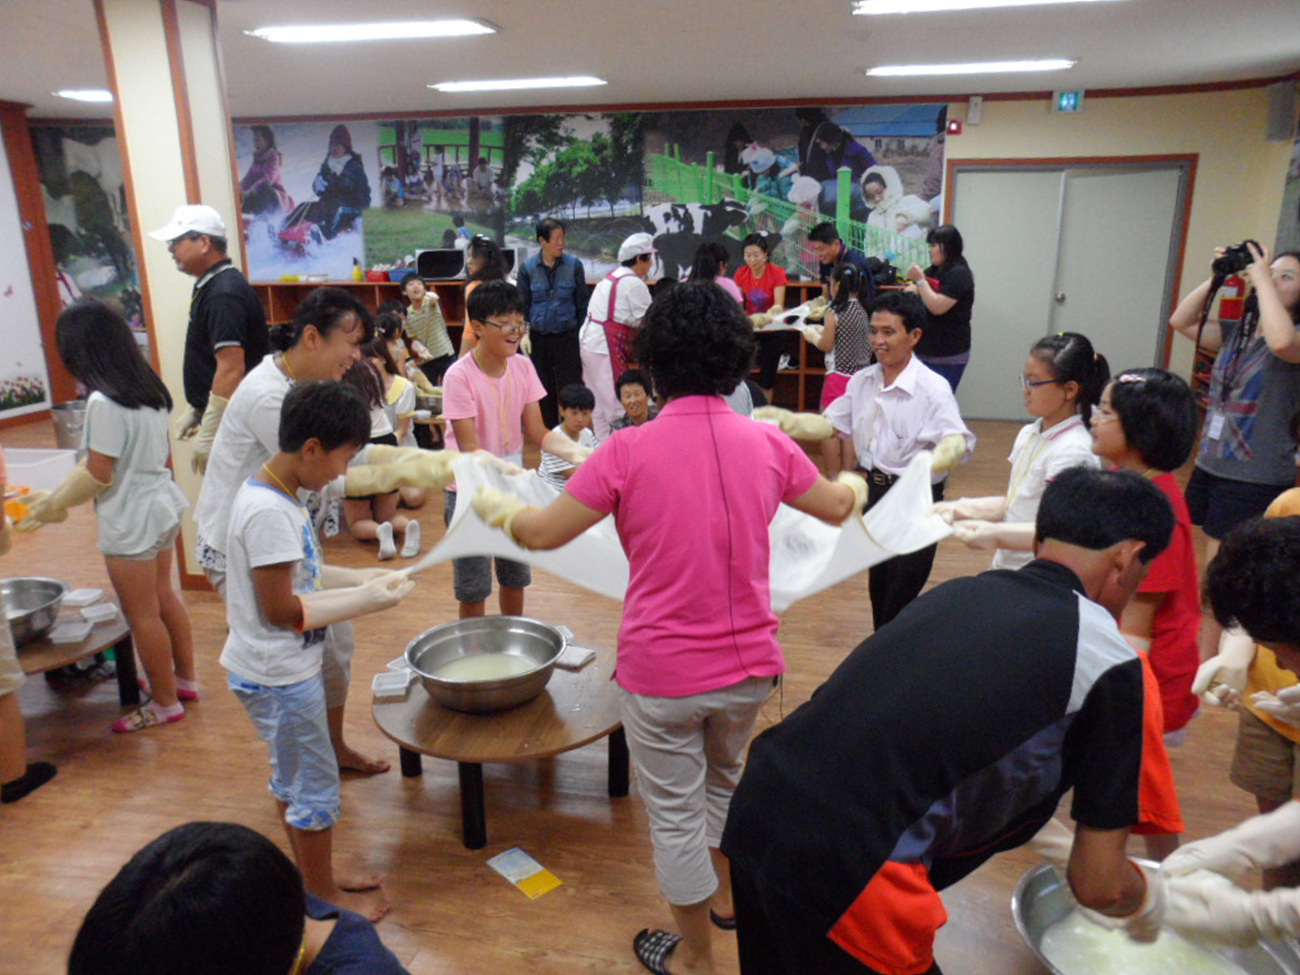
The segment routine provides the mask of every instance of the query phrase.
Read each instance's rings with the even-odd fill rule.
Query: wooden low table
[[[485,847],[487,836],[482,764],[489,762],[513,762],[550,757],[609,736],[608,794],[615,798],[629,794],[629,757],[619,712],[617,688],[611,679],[616,653],[611,649],[597,651],[597,658],[577,673],[556,668],[545,690],[533,701],[509,710],[485,714],[470,714],[447,709],[433,701],[418,680],[412,683],[405,699],[375,698],[372,709],[379,730],[399,745],[401,774],[409,778],[422,774],[421,754],[457,762],[460,782],[464,845],[470,850]]]
[[[116,675],[120,702],[123,707],[137,707],[141,702],[131,631],[120,612],[118,618],[95,625],[86,639],[77,643],[55,643],[44,637],[17,647],[18,662],[25,674],[32,675],[57,669],[110,649],[114,650]],[[80,614],[65,613],[60,614],[59,621],[81,619]]]

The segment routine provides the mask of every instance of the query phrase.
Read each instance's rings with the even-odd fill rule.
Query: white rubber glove
[[[522,502],[517,495],[486,486],[481,486],[476,493],[473,502],[473,508],[483,521],[493,527],[501,528],[513,543],[523,548],[528,548],[517,539],[512,530],[513,521],[519,513],[529,510],[538,510]]]
[[[854,493],[855,500],[853,510],[845,520],[846,521],[855,516],[861,516],[865,510],[868,498],[868,489],[865,479],[855,472],[843,471],[835,479],[835,483],[848,486]]]
[[[110,488],[113,482],[104,483],[95,479],[83,464],[74,469],[54,491],[37,491],[21,499],[28,507],[28,515],[15,525],[15,531],[26,533],[35,531],[46,524],[61,523],[67,519],[68,509],[93,500]]]
[[[391,574],[394,570],[376,567],[372,568],[353,568],[326,564],[321,567],[321,578],[324,589],[336,589],[362,585],[373,580],[382,578]]]
[[[1027,842],[1026,847],[1039,858],[1052,864],[1064,871],[1068,865],[1074,841],[1074,833],[1070,828],[1053,817]]]
[[[1251,697],[1251,702],[1254,707],[1277,720],[1290,725],[1300,726],[1300,686],[1293,686],[1280,689],[1276,695],[1265,691],[1255,692]]]
[[[208,460],[217,431],[228,403],[227,399],[216,394],[211,393],[194,441],[194,446],[191,461],[192,470],[201,476],[205,473]]]
[[[1243,890],[1219,875],[1204,871],[1168,879],[1169,901],[1164,922],[1190,940],[1201,943],[1247,945],[1260,939],[1273,940],[1300,936],[1300,890],[1293,888],[1278,888],[1268,892]]]
[[[1209,870],[1235,881],[1252,870],[1264,870],[1279,866],[1300,858],[1300,802],[1293,800],[1268,813],[1250,818],[1233,828],[1213,836],[1183,845],[1162,862],[1162,873],[1168,876],[1186,875],[1196,870]]]
[[[949,470],[956,466],[965,456],[967,452],[966,440],[962,434],[952,434],[942,439],[932,452],[932,471],[941,472]]]
[[[560,430],[551,429],[545,436],[540,445],[542,450],[560,458],[574,467],[579,467],[593,452],[592,448],[584,446],[577,442],[572,440]]]
[[[303,614],[301,630],[306,631],[386,609],[395,605],[414,588],[415,583],[402,572],[392,571],[359,586],[320,590],[298,596]]]
[[[932,509],[932,514],[936,514],[949,524],[962,520],[977,519],[992,521],[1000,521],[1006,514],[1007,504],[1005,496],[990,496],[977,498],[962,498],[950,501],[937,502]]]
[[[456,451],[421,451],[421,456],[413,460],[391,464],[357,465],[348,469],[344,478],[344,496],[349,497],[364,497],[391,492],[403,487],[417,487],[429,489],[442,488],[456,480],[451,464],[460,454]]]
[[[1160,869],[1153,872],[1130,860],[1132,867],[1141,872],[1146,884],[1146,893],[1142,904],[1137,911],[1125,916],[1111,916],[1086,908],[1080,908],[1080,913],[1094,923],[1111,930],[1122,929],[1132,940],[1140,942],[1154,942],[1157,938],[1167,909],[1168,891],[1168,882]]]
[[[1220,641],[1218,653],[1199,666],[1191,690],[1209,705],[1230,707],[1237,705],[1247,684],[1248,672],[1253,663],[1256,652],[1256,643],[1243,629],[1234,628],[1225,632]]]
[[[530,356],[532,351],[530,333],[525,331],[519,342],[519,350],[522,354]]]
[[[795,439],[818,440],[830,439],[836,435],[836,431],[829,421],[819,414],[811,413],[798,413],[777,407],[765,406],[754,410],[752,416],[754,420],[776,423],[784,433]]]
[[[194,407],[187,405],[174,422],[172,428],[173,435],[176,440],[181,441],[189,439],[197,433],[202,417]]]

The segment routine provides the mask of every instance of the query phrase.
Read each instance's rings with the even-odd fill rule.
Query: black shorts
[[[1192,523],[1202,528],[1209,537],[1219,540],[1238,525],[1263,515],[1268,507],[1276,497],[1293,486],[1293,484],[1267,485],[1227,479],[1195,467],[1186,487],[1185,496]]]

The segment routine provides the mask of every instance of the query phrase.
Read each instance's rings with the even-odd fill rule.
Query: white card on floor
[[[94,623],[102,622],[114,619],[118,616],[119,611],[116,604],[110,602],[97,604],[83,608],[80,615]]]
[[[516,847],[495,856],[488,860],[488,865],[512,883],[531,899],[535,899],[561,885],[562,881],[520,848]]]
[[[90,634],[94,626],[92,622],[84,620],[70,620],[58,624],[49,632],[49,638],[53,643],[62,644],[71,644],[83,642]]]
[[[66,594],[63,599],[63,605],[74,607],[84,607],[96,602],[104,596],[104,590],[97,588],[79,588]]]
[[[556,660],[556,666],[568,670],[579,670],[596,658],[596,651],[588,647],[570,642]]]

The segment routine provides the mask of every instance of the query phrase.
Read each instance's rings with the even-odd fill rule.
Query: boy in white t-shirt
[[[522,466],[525,437],[576,467],[592,452],[557,430],[546,430],[539,403],[547,394],[529,358],[517,355],[519,344],[529,329],[525,321],[527,302],[521,289],[505,281],[485,281],[467,298],[467,315],[476,345],[446,371],[443,382],[443,415],[448,423],[446,447],[468,453],[481,449]],[[461,618],[484,616],[492,585],[492,557],[473,556],[453,559],[454,588]],[[523,615],[524,588],[532,581],[528,564],[496,558],[500,608],[503,615]],[[457,493],[452,487],[446,491],[445,521],[449,525],[454,515]]]
[[[295,385],[285,396],[278,433],[280,451],[247,480],[235,497],[226,547],[229,634],[219,662],[229,671],[228,683],[270,749],[272,775],[269,783],[307,889],[313,894],[377,920],[389,910],[377,878],[348,878],[335,874],[332,863],[332,827],[340,815],[339,766],[329,735],[321,668],[326,626],[394,605],[414,587],[402,574],[378,569],[360,570],[325,565],[311,519],[298,498],[298,489],[317,491],[346,471],[349,462],[370,437],[369,411],[361,395],[343,383],[308,382]]]
[[[592,427],[592,421],[595,399],[593,392],[580,382],[563,386],[557,395],[562,422],[551,430],[563,435],[580,446],[594,450],[598,445]],[[539,473],[546,481],[558,490],[563,491],[569,478],[578,468],[566,460],[548,451],[542,451]]]

